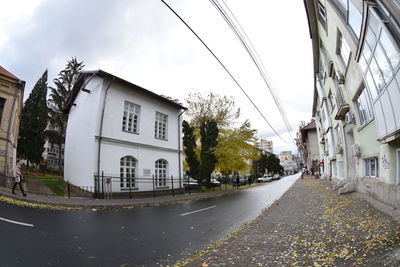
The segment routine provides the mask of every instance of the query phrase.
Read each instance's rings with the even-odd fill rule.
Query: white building
[[[264,150],[262,151],[268,152],[272,154],[273,152],[273,142],[270,140],[268,140],[261,138],[259,142],[259,149]]]
[[[174,176],[174,188],[179,187],[179,180],[182,174],[181,137],[181,115],[186,108],[175,100],[163,97],[101,70],[82,72],[78,78],[69,97],[64,111],[69,114],[66,137],[65,148],[64,179],[77,186],[100,186],[95,181],[95,176],[98,174],[113,178],[106,185],[110,192],[143,191],[153,190],[153,186],[158,190],[171,189],[171,176]]]

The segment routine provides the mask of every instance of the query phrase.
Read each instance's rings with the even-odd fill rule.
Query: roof
[[[305,142],[306,140],[306,136],[308,131],[312,130],[316,130],[316,125],[315,120],[312,120],[310,123],[300,129],[301,134],[302,138],[302,141]]]
[[[20,80],[19,78],[14,75],[10,72],[0,65],[0,74],[16,80]]]
[[[63,111],[66,113],[69,113],[69,111],[83,84],[87,77],[95,75],[104,78],[108,78],[120,82],[145,94],[160,100],[169,104],[179,109],[187,110],[187,108],[176,102],[171,99],[169,99],[139,86],[129,82],[123,79],[102,70],[95,70],[91,71],[84,71],[80,73],[77,79],[67,100]]]

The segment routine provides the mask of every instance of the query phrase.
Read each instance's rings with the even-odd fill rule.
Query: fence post
[[[129,196],[131,200],[132,198],[131,185],[131,181],[132,181],[130,177],[128,178],[129,180],[128,179],[129,185]]]
[[[175,195],[174,192],[173,179],[173,175],[171,175],[171,181],[172,193],[173,197]]]
[[[67,187],[68,197],[70,200],[70,184],[68,179],[67,183]]]
[[[101,189],[102,195],[103,200],[104,198],[104,171],[102,171],[101,178],[101,188],[102,190]]]
[[[156,196],[155,191],[155,181],[154,177],[155,179],[154,175],[152,175],[153,189],[153,197],[155,197]]]

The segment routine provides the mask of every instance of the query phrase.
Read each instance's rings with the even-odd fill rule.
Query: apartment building
[[[331,179],[342,180],[351,185],[358,191],[366,193],[383,202],[394,207],[400,207],[400,74],[399,70],[400,56],[400,1],[378,0],[374,1],[348,0],[304,0],[313,48],[315,86],[312,113],[316,121],[322,176]]]

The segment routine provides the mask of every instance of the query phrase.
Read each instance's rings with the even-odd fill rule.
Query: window
[[[371,120],[372,118],[372,111],[371,104],[368,97],[367,92],[364,88],[361,93],[357,99],[356,100],[359,116],[361,126],[365,124]]]
[[[125,101],[124,108],[122,126],[122,130],[127,132],[134,133],[139,133],[139,122],[140,110],[140,106],[129,102]]]
[[[374,178],[379,176],[378,173],[379,173],[378,158],[376,157],[372,157],[374,158],[370,158],[364,159],[365,167],[365,176],[368,177],[374,177]]]
[[[5,103],[5,99],[4,98],[0,98],[0,125],[1,123],[2,117]]]
[[[166,186],[167,168],[167,161],[163,159],[160,159],[155,162],[155,182],[157,187],[164,187]]]
[[[367,86],[371,93],[372,99],[376,99],[379,95],[381,91],[385,89],[390,82],[400,62],[400,54],[398,46],[391,32],[387,26],[382,20],[383,15],[377,7],[369,7],[369,12],[366,35],[359,63],[364,75]]]
[[[120,159],[120,188],[123,189],[135,188],[135,183],[136,171],[137,163],[136,159],[131,156],[126,156]]]
[[[158,112],[156,112],[155,119],[155,138],[165,140],[167,140],[167,128],[168,116],[162,113]]]
[[[337,144],[342,144],[341,130],[339,126],[339,125],[335,127],[335,131],[336,141]]]
[[[345,67],[346,68],[350,57],[350,53],[351,51],[349,46],[345,39],[343,37],[342,33],[338,30],[338,49],[337,53],[339,54],[343,64]]]
[[[321,24],[325,30],[325,31],[327,30],[326,26],[327,22],[326,15],[326,11],[325,7],[322,3],[318,1],[318,19]]]
[[[332,107],[332,112],[336,106],[336,103],[334,95],[333,96],[332,91],[329,95],[329,100]]]
[[[352,0],[349,0],[348,3],[348,23],[358,40],[360,32],[362,23],[362,15],[358,10],[353,4],[351,1]]]

